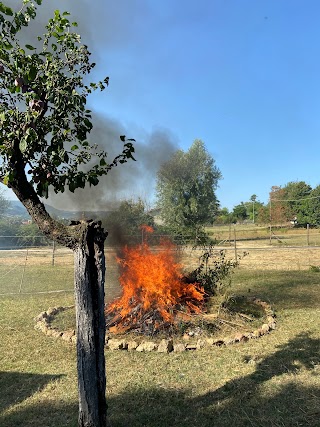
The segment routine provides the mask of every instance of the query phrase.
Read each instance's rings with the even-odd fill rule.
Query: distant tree
[[[224,207],[225,208],[218,209],[217,213],[214,219],[214,223],[217,224],[228,224],[232,222],[232,215],[229,211],[228,208]]]
[[[9,208],[10,204],[9,200],[5,197],[4,191],[1,188],[0,191],[0,216],[1,216],[6,213],[7,209]]]
[[[119,208],[111,213],[103,220],[103,224],[108,229],[110,240],[116,243],[126,243],[133,240],[129,237],[133,236],[140,239],[141,233],[142,233],[141,226],[144,225],[155,227],[154,218],[146,210],[145,203],[139,198],[138,201],[128,200],[121,202]]]
[[[269,220],[272,224],[277,225],[282,225],[288,222],[287,215],[287,207],[285,199],[285,193],[283,189],[279,186],[272,186],[269,195]]]
[[[259,214],[260,210],[263,206],[263,202],[262,204],[257,198],[257,195],[253,194],[250,198],[250,201],[245,203],[245,204],[247,211],[247,216],[252,222],[257,223],[259,222]]]
[[[60,13],[57,9],[42,34],[38,36],[33,45],[25,44],[21,30],[28,26],[36,16],[36,4],[40,5],[42,0],[23,0],[21,7],[17,12],[0,1],[0,125],[0,182],[10,187],[26,208],[33,220],[45,235],[72,249],[75,254],[75,281],[79,402],[79,426],[105,427],[107,422],[106,414],[107,410],[105,391],[106,386],[104,349],[105,343],[104,291],[105,269],[104,243],[106,235],[99,222],[79,221],[67,226],[50,216],[39,197],[48,197],[48,191],[63,192],[67,186],[70,191],[90,185],[97,185],[100,177],[119,164],[133,158],[133,146],[131,141],[125,141],[125,137],[121,137],[124,144],[118,156],[108,163],[106,152],[100,151],[87,140],[92,127],[91,111],[86,108],[87,97],[95,89],[105,89],[109,78],[97,83],[87,83],[87,76],[96,64],[90,62],[90,53],[74,29],[78,24],[68,21],[69,12]]]
[[[257,217],[255,221],[255,223],[262,224],[269,224],[270,220],[270,209],[269,204],[266,205],[262,204],[258,207],[257,212]]]
[[[306,202],[307,216],[307,221],[304,223],[309,223],[310,225],[319,226],[320,226],[320,185],[319,185],[313,189],[312,190],[309,195],[309,197]]]
[[[204,144],[201,140],[195,140],[190,149],[186,152],[180,150],[174,153],[171,159],[162,165],[157,176],[157,204],[161,211],[161,217],[168,228],[172,233],[193,239],[197,239],[203,232],[204,225],[213,222],[218,208],[218,201],[215,193],[221,174],[214,161],[207,151]]]
[[[246,220],[248,217],[247,209],[246,205],[242,202],[238,205],[237,205],[233,208],[232,215],[233,221],[236,222],[241,221],[239,222]]]
[[[309,214],[308,210],[309,204],[309,199],[312,189],[312,187],[303,181],[296,182],[290,182],[286,184],[283,188],[283,196],[286,201],[286,217],[288,221],[293,220],[295,217],[299,224],[305,224],[309,222],[308,216]]]

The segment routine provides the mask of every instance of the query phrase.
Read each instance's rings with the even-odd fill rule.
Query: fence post
[[[270,246],[272,243],[272,208],[271,199],[271,195],[270,195],[269,212],[270,225],[269,228],[269,236]]]
[[[52,253],[52,266],[56,265],[55,264],[55,240],[53,240]]]
[[[309,234],[309,230],[310,228],[308,223],[307,226],[307,246],[311,245],[310,244],[310,243],[309,236],[310,238]]]
[[[237,260],[237,251],[236,236],[236,229],[234,225],[234,246],[235,256],[235,260]]]
[[[26,267],[28,256],[28,249],[27,247],[26,254],[23,270],[21,278],[19,290],[19,294],[20,294],[22,290],[22,286],[24,279],[24,278]]]

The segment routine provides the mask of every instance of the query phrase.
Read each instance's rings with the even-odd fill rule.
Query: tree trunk
[[[79,401],[79,414],[78,427],[107,427],[107,421],[105,358],[104,354],[105,336],[104,292],[105,268],[104,243],[106,236],[99,223],[91,222],[84,225],[81,239],[74,251],[75,257],[75,290],[76,312],[77,344],[78,379]]]
[[[104,288],[105,274],[105,267],[104,244],[107,235],[102,228],[100,222],[86,221],[74,221],[71,225],[67,226],[51,218],[26,176],[21,152],[17,148],[17,154],[12,157],[12,163],[15,174],[10,186],[18,198],[24,205],[34,221],[45,235],[74,251],[75,257],[75,290],[77,337],[78,384],[79,394],[79,427],[110,427],[107,418],[106,387],[104,346],[105,342]]]

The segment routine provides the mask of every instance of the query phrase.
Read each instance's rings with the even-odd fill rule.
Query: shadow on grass
[[[319,356],[320,340],[312,338],[306,333],[298,336],[279,348],[275,353],[257,362],[253,374],[229,381],[221,387],[213,390],[201,396],[194,396],[192,390],[142,388],[134,389],[108,399],[109,409],[113,427],[166,427],[170,426],[181,427],[278,427],[319,426],[320,412],[319,406],[320,389],[311,378],[318,375],[316,367],[320,363]],[[39,405],[35,405],[5,416],[0,423],[4,427],[43,427],[76,427],[77,405],[67,405],[62,402],[54,405],[43,403]],[[294,376],[303,369],[307,370],[307,381],[303,382]],[[250,362],[250,355],[244,358],[243,363]],[[273,378],[272,385],[267,381]]]
[[[320,362],[319,356],[320,340],[311,338],[307,333],[298,336],[283,346],[279,347],[278,351],[257,363],[255,371],[250,375],[230,381],[220,388],[201,396],[193,397],[191,389],[184,392],[180,390],[153,389],[149,390],[133,390],[109,400],[109,404],[113,427],[122,427],[126,426],[137,427],[164,427],[168,426],[189,427],[210,427],[215,426],[219,427],[272,426],[284,426],[288,427],[301,426],[319,426],[320,411],[319,406],[320,388],[315,386],[313,381],[310,385],[295,382],[294,374],[298,373],[301,368],[309,369],[308,375],[316,375],[316,367]],[[291,374],[282,381],[273,382],[273,388],[266,382],[274,377],[280,378],[284,374]],[[249,355],[243,363],[250,361]]]
[[[51,381],[61,378],[63,375],[49,375],[15,372],[0,372],[0,413],[12,405],[20,403],[38,391],[40,391]]]

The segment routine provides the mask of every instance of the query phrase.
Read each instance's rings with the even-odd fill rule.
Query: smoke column
[[[114,157],[122,151],[122,144],[119,137],[121,135],[136,139],[135,148],[135,154],[136,162],[130,161],[111,170],[106,177],[102,177],[97,187],[88,187],[77,190],[72,194],[66,189],[65,193],[56,195],[52,192],[47,202],[58,209],[83,211],[108,210],[116,203],[124,199],[140,197],[148,202],[152,201],[156,174],[161,164],[167,160],[178,147],[173,135],[160,127],[150,133],[144,131],[138,122],[135,130],[127,129],[118,121],[110,118],[107,113],[96,112],[89,99],[88,108],[92,109],[93,125],[93,130],[88,138],[91,144],[96,144],[109,153],[107,160],[112,161]],[[71,13],[70,20],[77,21],[79,25],[78,30],[84,43],[88,44],[90,50],[93,54],[95,62],[99,63],[99,55],[104,51],[120,49],[126,45],[127,49],[133,43],[131,35],[135,33],[136,17],[147,13],[148,5],[146,0],[119,0],[115,2],[106,2],[102,0],[57,0],[53,1],[43,0],[43,5],[38,7],[36,20],[32,21],[23,36],[23,43],[35,44],[36,36],[43,34],[48,21],[53,15],[55,9],[62,11],[66,10]],[[10,0],[10,6],[17,10],[22,5],[22,0]],[[94,76],[94,80],[102,79],[108,75],[108,69],[104,75]]]

